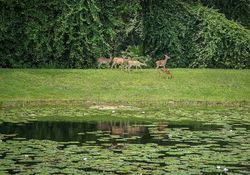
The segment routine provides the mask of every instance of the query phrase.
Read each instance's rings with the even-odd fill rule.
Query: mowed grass
[[[23,100],[21,101],[52,100],[84,100],[104,102],[130,102],[141,101],[145,102],[160,101],[168,101],[172,100],[181,101],[196,101],[219,102],[229,102],[250,101],[250,70],[228,70],[206,69],[170,69],[173,74],[173,79],[168,79],[164,76],[160,75],[158,70],[153,69],[135,70],[129,72],[124,70],[96,69],[85,70],[77,69],[72,70],[44,69],[0,69],[0,102]]]

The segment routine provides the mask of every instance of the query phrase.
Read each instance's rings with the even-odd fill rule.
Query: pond
[[[162,120],[160,113],[154,110],[142,111],[116,111],[116,115],[110,110],[104,111],[85,109],[65,109],[61,108],[51,109],[39,109],[2,110],[1,114],[0,133],[0,174],[250,174],[250,123],[248,110],[237,111],[233,110],[203,110],[195,111],[193,110],[182,112],[178,109],[169,116],[169,111],[162,110],[161,113],[167,115],[169,120]],[[203,120],[197,120],[197,113],[203,113]],[[216,118],[216,116],[220,118],[220,123]],[[14,123],[9,121],[16,119]],[[232,117],[221,117],[226,115]],[[154,119],[147,116],[154,116]]]
[[[215,125],[204,125],[199,122],[194,122],[186,124],[182,123],[177,124],[162,122],[154,124],[142,122],[128,122],[124,121],[120,122],[103,122],[93,121],[85,122],[45,121],[38,121],[40,122],[24,123],[2,123],[0,126],[0,133],[7,135],[11,135],[16,137],[28,139],[51,140],[60,142],[77,141],[80,143],[84,143],[90,141],[94,141],[98,144],[101,144],[100,140],[104,136],[106,137],[109,136],[111,137],[108,143],[112,143],[119,142],[119,139],[125,139],[127,138],[126,142],[133,143],[139,143],[143,144],[150,143],[155,143],[163,145],[172,145],[177,142],[172,143],[170,139],[168,133],[164,132],[167,128],[172,130],[177,129],[183,129],[193,131],[207,131],[218,130],[222,127]],[[159,131],[158,133],[159,137],[161,131],[164,139],[159,139],[162,137],[155,139],[153,134],[151,133],[152,129]],[[135,137],[137,139],[128,139]],[[101,134],[105,133],[104,135]]]

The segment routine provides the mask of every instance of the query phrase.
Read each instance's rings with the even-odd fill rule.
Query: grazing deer
[[[130,68],[134,66],[135,68],[136,66],[136,70],[138,66],[141,70],[141,66],[147,66],[147,64],[146,63],[142,63],[138,61],[134,61],[130,60],[129,59],[127,68],[130,70]]]
[[[166,58],[161,60],[156,61],[156,65],[157,65],[156,69],[159,69],[157,68],[161,67],[165,68],[165,66],[167,62],[168,58],[169,60],[170,58],[167,54],[163,56]]]
[[[127,59],[120,57],[115,57],[114,59],[113,57],[113,62],[111,68],[115,68],[113,67],[117,68],[117,65],[122,65],[126,63],[127,61],[128,63],[128,59]]]
[[[112,61],[112,56],[110,53],[110,58],[107,58],[101,57],[97,59],[98,64],[98,68],[101,68],[99,67],[103,64],[108,64],[109,67],[111,65],[109,65]]]
[[[167,74],[168,78],[172,78],[173,77],[171,71],[170,73],[169,69],[164,67],[164,68],[159,69],[161,70],[161,74]]]

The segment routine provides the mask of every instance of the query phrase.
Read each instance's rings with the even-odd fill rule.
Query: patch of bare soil
[[[104,110],[108,110],[123,109],[129,110],[138,109],[135,107],[131,106],[117,105],[93,105],[95,106],[91,106],[88,108],[95,109]]]

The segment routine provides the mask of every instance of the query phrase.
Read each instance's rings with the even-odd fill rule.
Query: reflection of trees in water
[[[128,122],[98,122],[100,123],[94,122],[35,122],[33,123],[29,123],[21,125],[14,124],[10,123],[1,125],[0,131],[4,133],[9,134],[18,133],[18,137],[24,137],[30,139],[44,139],[61,141],[74,140],[74,139],[78,140],[84,137],[80,136],[76,133],[85,132],[93,132],[98,130],[105,131],[110,131],[111,134],[116,135],[125,135],[125,134],[129,136],[140,135],[146,132],[146,127],[139,124],[142,123]]]
[[[77,133],[82,133],[100,131],[108,131],[112,135],[117,135],[129,137],[132,136],[139,136],[144,137],[141,139],[150,139],[150,134],[148,129],[145,123],[139,122],[138,123],[129,121],[115,122],[109,121],[111,122],[39,122],[29,123],[21,125],[8,123],[2,124],[0,128],[0,132],[8,134],[18,133],[18,137],[23,137],[29,139],[55,140],[56,141],[76,141],[95,140],[99,137],[95,134],[88,134],[80,135]],[[160,131],[168,126],[164,123],[160,123],[155,126]]]
[[[164,122],[161,122],[157,124],[157,129],[158,131],[162,131],[169,126]]]
[[[99,130],[106,131],[110,131],[112,135],[123,135],[125,134],[129,136],[141,135],[141,134],[146,132],[146,126],[136,125],[136,123],[124,122],[111,122],[109,123],[98,123],[97,128]]]

